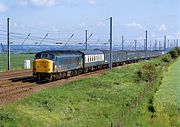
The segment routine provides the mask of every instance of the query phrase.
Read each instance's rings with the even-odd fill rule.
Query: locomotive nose
[[[38,59],[34,60],[33,72],[36,73],[52,73],[53,71],[53,61],[45,59]]]

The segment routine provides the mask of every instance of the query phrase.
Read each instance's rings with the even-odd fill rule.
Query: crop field
[[[34,54],[11,54],[11,60],[10,58],[11,64],[11,70],[22,70],[23,68],[23,64],[24,60],[31,60],[31,66],[32,68],[32,63],[34,58]],[[7,60],[8,62],[7,54],[0,54],[0,71],[6,71],[7,69],[8,64]]]
[[[168,72],[166,73],[161,85],[155,96],[154,105],[155,105],[155,109],[157,113],[157,121],[159,121],[160,125],[163,126],[163,125],[170,126],[180,126],[180,77],[179,79],[180,73],[180,59],[177,60],[177,61],[168,68]]]

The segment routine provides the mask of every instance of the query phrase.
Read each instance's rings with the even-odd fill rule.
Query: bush
[[[178,57],[178,53],[176,49],[174,49],[176,48],[172,49],[169,53],[173,59],[176,59]]]
[[[170,54],[169,53],[167,54],[162,57],[162,61],[167,62],[171,62],[172,58]]]
[[[157,76],[156,68],[154,63],[148,63],[150,62],[146,63],[139,69],[137,73],[138,79],[139,82],[141,80],[147,82],[148,83],[152,83],[156,80]]]
[[[179,56],[180,54],[180,47],[177,47],[175,48]]]

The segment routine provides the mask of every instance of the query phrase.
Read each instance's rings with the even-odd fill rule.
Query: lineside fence
[[[126,118],[140,105],[146,96],[148,96],[149,93],[153,90],[155,91],[157,87],[157,86],[160,82],[159,80],[159,83],[153,84],[146,84],[146,85],[143,89],[139,94],[139,95],[134,97],[130,99],[128,103],[120,107],[121,108],[123,108],[122,112],[120,114],[116,120],[110,122],[110,127],[125,127],[125,121],[127,122]]]

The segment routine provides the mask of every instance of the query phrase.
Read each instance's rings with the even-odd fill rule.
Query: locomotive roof
[[[103,52],[99,50],[83,50],[79,51],[86,55],[92,55],[99,54],[103,54]]]
[[[69,53],[70,54],[83,54],[88,55],[99,54],[103,54],[103,52],[99,50],[50,50],[46,51],[39,52],[41,53],[50,53],[54,55],[61,54]]]
[[[43,51],[39,53],[50,53],[54,55],[61,54],[69,53],[70,54],[80,54],[80,52],[76,50],[46,50],[48,51]]]

